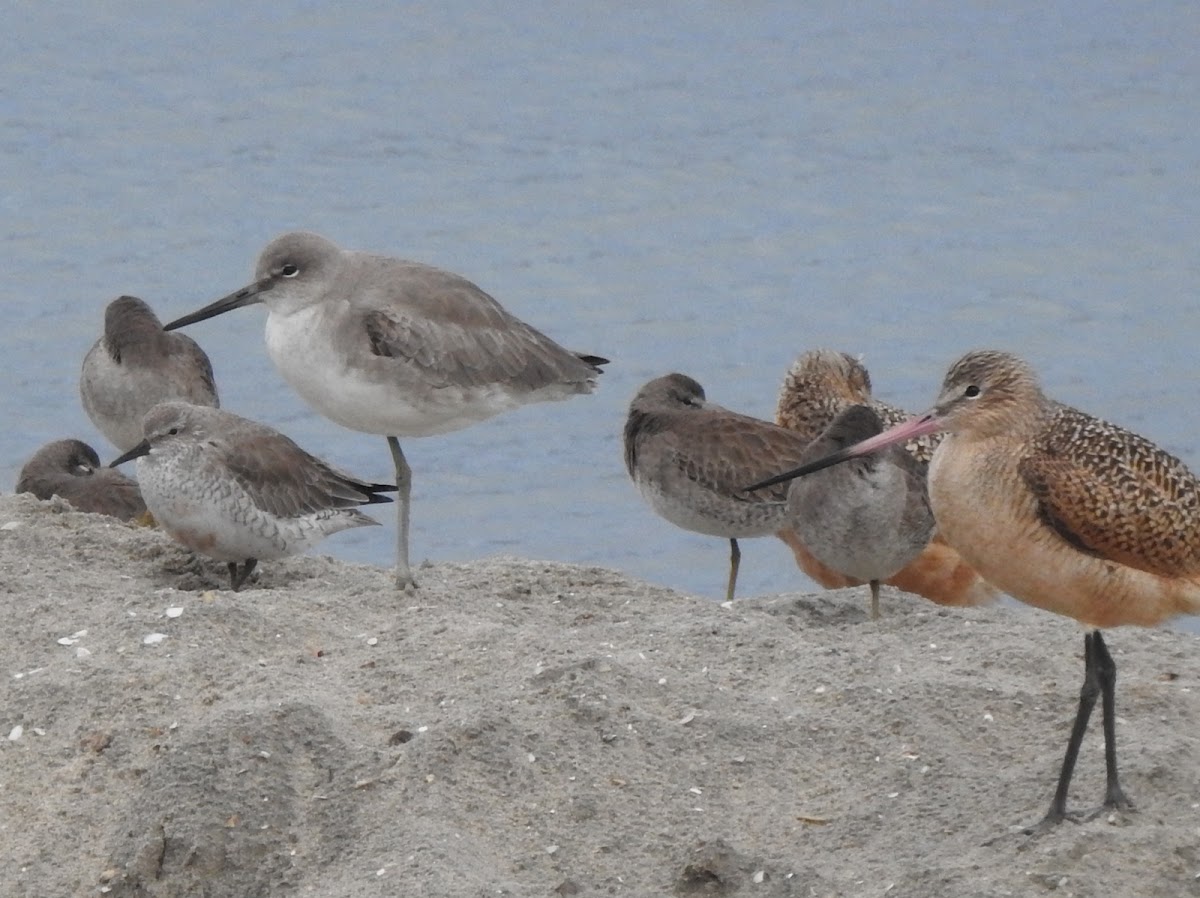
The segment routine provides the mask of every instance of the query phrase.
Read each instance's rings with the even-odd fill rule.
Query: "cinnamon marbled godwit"
[[[1076,619],[1094,629],[1085,636],[1085,675],[1077,711],[1052,802],[1041,827],[1064,820],[1070,782],[1080,746],[1098,694],[1102,699],[1106,763],[1105,808],[1132,808],[1118,781],[1115,733],[1115,666],[1100,629],[1120,625],[1152,626],[1176,615],[1200,613],[1200,483],[1184,464],[1143,437],[1046,397],[1031,366],[1015,356],[999,351],[975,351],[951,366],[933,410],[863,442],[750,487],[758,490],[938,429],[948,432],[930,464],[929,481],[931,504],[942,535],[988,580],[1021,601]]]
[[[884,424],[890,426],[909,417],[907,413],[873,397],[870,377],[864,365],[850,354],[826,349],[815,349],[802,354],[790,366],[780,390],[776,411],[776,423],[798,433],[810,441],[816,439],[838,414],[854,404],[868,405],[878,413]],[[923,551],[910,563],[883,581],[904,591],[917,594],[943,605],[972,606],[990,602],[998,596],[996,588],[988,583],[935,533]],[[859,585],[862,581],[821,563],[796,531],[789,526],[776,535],[791,548],[797,564],[806,575],[827,589]],[[909,440],[904,447],[920,464],[927,464],[942,435],[934,433]]]
[[[791,482],[788,494],[788,519],[810,552],[823,564],[843,574],[869,583],[871,594],[871,619],[878,619],[880,581],[897,573],[924,551],[935,527],[927,493],[925,467],[900,446],[894,446]],[[817,460],[882,432],[883,419],[873,407],[854,404],[836,416],[825,432],[809,445],[801,462]]]
[[[731,552],[726,601],[734,597],[740,558],[738,539],[772,535],[786,525],[788,490],[784,487],[747,493],[741,489],[746,482],[801,459],[808,442],[798,435],[776,425],[709,403],[700,384],[686,375],[674,373],[647,382],[632,399],[624,431],[624,452],[626,467],[639,492],[657,514],[685,530],[729,539]]]
[[[260,559],[276,559],[300,553],[333,533],[379,523],[358,510],[358,506],[393,501],[380,493],[396,490],[392,485],[367,482],[344,473],[308,453],[284,435],[264,425],[219,409],[168,401],[153,408],[144,419],[144,440],[112,462],[111,467],[136,458],[144,500],[159,525],[188,549],[228,563],[232,590],[238,591]]]
[[[286,381],[318,412],[349,429],[387,436],[399,490],[396,581],[400,589],[416,587],[409,561],[409,521],[412,473],[397,439],[449,433],[526,404],[593,392],[604,358],[571,352],[512,315],[483,290],[461,276],[423,264],[385,256],[344,250],[317,234],[293,231],[276,238],[260,253],[253,284],[165,325],[171,330],[258,302],[267,305],[266,340],[268,354]]]
[[[166,333],[159,318],[142,299],[123,295],[106,306],[104,334],[87,353],[82,364],[79,388],[84,410],[95,425],[122,453],[142,440],[142,419],[151,408],[162,401],[177,400],[218,408],[219,402],[210,361],[204,351],[187,335]]]
[[[137,483],[120,472],[102,466],[95,450],[85,442],[75,439],[63,439],[46,444],[22,467],[15,491],[19,493],[28,492],[45,501],[56,495],[66,500],[78,511],[103,514],[127,521],[138,519],[147,511]]]

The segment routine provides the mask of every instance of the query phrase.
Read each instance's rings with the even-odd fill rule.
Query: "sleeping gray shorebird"
[[[142,299],[123,295],[106,306],[104,334],[89,351],[83,361],[79,386],[82,404],[90,420],[121,453],[141,442],[143,417],[152,407],[163,401],[180,400],[199,405],[218,407],[219,402],[211,364],[205,352],[187,335],[166,333],[159,318]]]
[[[880,583],[903,569],[923,552],[935,528],[927,492],[925,468],[904,447],[893,445],[886,450],[791,481],[788,493],[788,521],[817,560],[847,576],[869,583],[871,594],[871,619],[878,619]],[[873,407],[854,404],[837,415],[825,431],[806,448],[802,463],[816,460],[883,432],[883,418]]]
[[[416,262],[342,249],[317,234],[293,231],[274,239],[260,254],[253,284],[166,325],[168,331],[251,304],[264,303],[268,310],[265,332],[268,354],[286,381],[317,411],[346,428],[387,436],[399,489],[396,581],[399,588],[416,587],[409,563],[409,517],[412,475],[397,438],[446,434],[531,402],[558,400],[593,392],[604,358],[571,352],[509,313],[480,288],[459,275]]]
[[[110,468],[136,458],[140,485],[147,505],[159,525],[188,549],[228,563],[232,590],[237,591],[260,560],[276,559],[302,552],[329,535],[352,528],[379,523],[357,510],[358,506],[392,501],[379,493],[395,490],[392,485],[366,482],[338,470],[300,448],[294,441],[269,427],[222,410],[177,402],[156,405],[144,420],[144,440],[112,462]]]
[[[741,553],[737,539],[774,535],[787,525],[787,487],[747,493],[741,488],[760,475],[800,461],[809,441],[785,428],[708,403],[702,385],[686,375],[674,373],[646,382],[631,402],[624,431],[624,456],[628,472],[641,495],[658,515],[686,530],[730,540],[730,565],[725,600],[734,598]]]
[[[85,442],[75,439],[65,439],[49,443],[39,449],[22,468],[15,489],[16,493],[31,493],[44,501],[56,495],[66,500],[78,511],[103,514],[127,521],[136,520],[145,514],[146,507],[136,482],[120,472],[102,466],[95,450]]]

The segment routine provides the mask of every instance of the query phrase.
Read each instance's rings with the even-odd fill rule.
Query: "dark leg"
[[[397,588],[403,590],[415,588],[417,584],[412,575],[409,562],[409,523],[411,492],[411,469],[406,460],[397,438],[390,436],[386,438],[393,458],[398,497],[397,502],[398,525],[397,544],[397,558],[395,578]]]
[[[730,560],[730,572],[727,587],[726,601],[732,601],[734,597],[736,582],[741,556],[740,549],[736,539],[730,538],[731,551]]]
[[[880,615],[879,606],[880,580],[870,580],[869,584],[871,592],[871,620],[877,620]]]
[[[1133,802],[1125,796],[1119,784],[1116,754],[1115,725],[1115,692],[1116,666],[1107,649],[1100,631],[1095,631],[1094,638],[1097,671],[1102,697],[1103,723],[1105,742],[1107,783],[1104,807],[1133,809]]]
[[[229,562],[228,567],[230,575],[231,585],[231,590],[238,592],[256,566],[258,560],[252,558],[246,560],[239,569],[238,563],[233,562]]]
[[[1099,630],[1085,635],[1085,678],[1080,694],[1079,706],[1064,758],[1056,792],[1042,825],[1060,823],[1066,816],[1066,803],[1068,791],[1079,749],[1083,738],[1097,697],[1101,690],[1100,676],[1098,672],[1097,645],[1107,655]]]

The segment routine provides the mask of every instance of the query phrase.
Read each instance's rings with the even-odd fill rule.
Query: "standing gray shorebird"
[[[924,466],[902,447],[894,444],[889,449],[792,481],[788,493],[788,521],[812,554],[822,563],[847,576],[869,583],[871,594],[871,619],[878,619],[880,582],[902,570],[923,552],[935,529],[929,502]],[[819,459],[884,431],[880,413],[867,405],[852,405],[836,416],[826,430],[806,448],[802,463]]]
[[[733,600],[741,554],[737,539],[772,535],[787,526],[787,488],[776,488],[747,493],[742,488],[758,476],[800,461],[809,441],[785,428],[708,403],[702,385],[686,375],[674,373],[647,382],[632,399],[624,430],[624,454],[627,470],[643,498],[656,513],[681,529],[730,540],[730,567],[725,600]]]
[[[126,521],[136,520],[144,515],[147,509],[136,482],[120,472],[102,466],[95,450],[85,442],[75,439],[65,439],[49,443],[39,449],[22,468],[15,489],[17,493],[31,493],[44,501],[56,495],[66,500],[78,511],[103,514]]]
[[[264,303],[268,310],[265,332],[268,354],[286,381],[318,412],[349,429],[387,436],[399,489],[396,581],[399,588],[416,587],[409,563],[409,519],[412,475],[397,438],[436,435],[460,429],[522,405],[593,392],[604,358],[571,352],[512,315],[478,287],[459,275],[412,261],[341,249],[320,235],[295,231],[276,238],[260,253],[253,284],[166,325],[168,331],[251,304]]]
[[[1119,784],[1115,732],[1115,663],[1098,628],[1125,625],[1153,626],[1180,614],[1200,614],[1200,482],[1184,463],[1141,436],[1047,397],[1030,365],[1011,353],[986,350],[969,352],[949,367],[933,409],[859,443],[753,485],[755,489],[779,483],[940,430],[947,432],[932,458],[928,480],[931,504],[941,535],[986,579],[1020,601],[1078,620],[1091,628],[1084,640],[1085,677],[1050,811],[1032,831],[1042,832],[1067,818],[1068,791],[1081,744],[1097,698],[1102,702],[1107,784],[1103,806],[1119,810],[1133,807]]]
[[[186,335],[167,333],[158,317],[142,299],[122,295],[106,307],[104,334],[89,351],[83,360],[79,388],[84,410],[95,426],[123,453],[142,440],[142,421],[148,411],[161,401],[178,400],[218,408],[219,402],[210,360],[196,342]]]
[[[179,402],[165,402],[153,408],[144,420],[144,440],[111,463],[113,467],[137,457],[139,480],[146,503],[159,525],[186,548],[227,563],[234,592],[241,587],[260,559],[269,560],[300,553],[334,532],[379,523],[358,510],[358,506],[392,501],[379,493],[396,490],[392,485],[366,482],[340,471],[300,448],[289,438],[271,428],[222,410]]]

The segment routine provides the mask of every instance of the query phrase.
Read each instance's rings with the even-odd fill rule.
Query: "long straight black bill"
[[[146,439],[142,441],[109,463],[108,467],[113,468],[133,459],[147,455],[150,451],[150,444]]]
[[[876,435],[819,459],[768,479],[763,480],[744,489],[748,492],[791,480],[851,459],[864,456],[890,445],[925,435],[941,429],[942,423],[936,412],[932,411],[924,415],[908,419]]]
[[[181,317],[165,325],[164,330],[169,331],[211,318],[229,311],[248,305],[254,304],[262,301],[260,293],[269,288],[270,282],[265,283],[261,281],[250,285],[210,304],[190,314]]]
[[[843,462],[862,454],[856,451],[856,447],[848,447],[804,465],[751,485],[744,488],[744,491],[749,492],[795,479]]]

